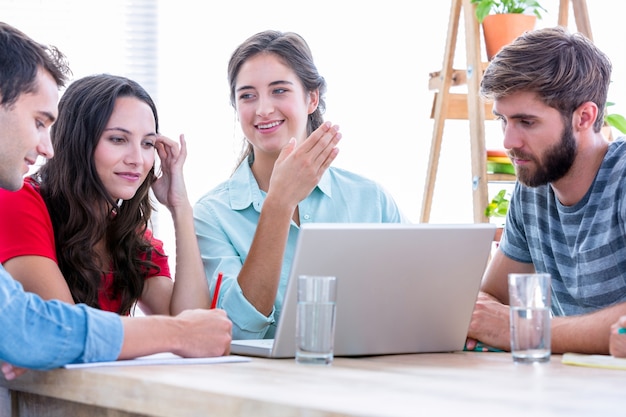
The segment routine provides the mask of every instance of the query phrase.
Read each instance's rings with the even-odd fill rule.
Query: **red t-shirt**
[[[44,201],[39,192],[38,185],[31,179],[27,177],[21,190],[13,192],[0,188],[0,264],[14,257],[31,255],[45,257],[57,262],[56,251],[52,223]],[[99,302],[102,310],[117,312],[122,300],[108,298],[113,277],[113,273],[103,274],[103,285],[99,293]],[[171,277],[167,256],[162,256],[155,252],[163,253],[163,242],[153,237],[151,231],[147,230],[146,237],[156,249],[151,259],[160,269],[158,276]],[[153,274],[146,278],[150,278],[157,275]]]

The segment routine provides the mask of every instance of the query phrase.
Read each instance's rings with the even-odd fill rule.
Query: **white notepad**
[[[180,365],[203,364],[211,364],[237,362],[249,362],[250,358],[235,355],[214,357],[192,358],[185,358],[172,353],[160,353],[149,355],[130,360],[123,360],[99,362],[68,364],[63,368],[71,369],[95,367],[110,367],[133,366],[160,365]]]

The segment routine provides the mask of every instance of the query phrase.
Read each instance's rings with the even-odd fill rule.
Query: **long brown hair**
[[[45,164],[36,175],[41,192],[51,216],[59,265],[76,303],[84,303],[99,308],[98,293],[103,283],[103,273],[100,259],[94,249],[99,241],[105,240],[105,249],[111,258],[113,273],[112,298],[121,297],[120,314],[128,314],[143,291],[144,280],[149,271],[159,269],[150,259],[154,249],[144,236],[152,211],[149,193],[150,188],[155,179],[154,167],[131,200],[124,201],[119,209],[100,180],[95,167],[94,158],[95,149],[112,113],[117,99],[128,96],[135,97],[149,105],[153,112],[158,133],[158,119],[156,107],[148,93],[137,83],[127,78],[105,74],[82,78],[70,84],[60,100],[58,119],[51,129],[51,138],[55,151],[55,156]],[[147,254],[146,261],[141,260],[141,254]]]

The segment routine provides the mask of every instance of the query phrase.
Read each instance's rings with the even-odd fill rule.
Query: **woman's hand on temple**
[[[180,134],[180,146],[174,141],[162,135],[158,136],[155,146],[160,160],[160,173],[158,179],[153,183],[152,188],[157,200],[171,210],[181,205],[188,205],[189,203],[185,184],[184,180],[183,169],[187,154],[187,147],[184,135]]]

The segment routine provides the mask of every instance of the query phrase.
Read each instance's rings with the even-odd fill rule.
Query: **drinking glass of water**
[[[514,362],[523,363],[549,362],[551,353],[551,318],[550,314],[551,298],[551,275],[546,273],[533,273],[531,274],[509,274],[508,279],[510,314],[510,325],[511,351]]]
[[[335,276],[320,276],[300,275],[298,279],[298,296],[296,326],[296,363],[331,365],[333,360],[334,337],[335,331],[336,294],[337,280]]]

